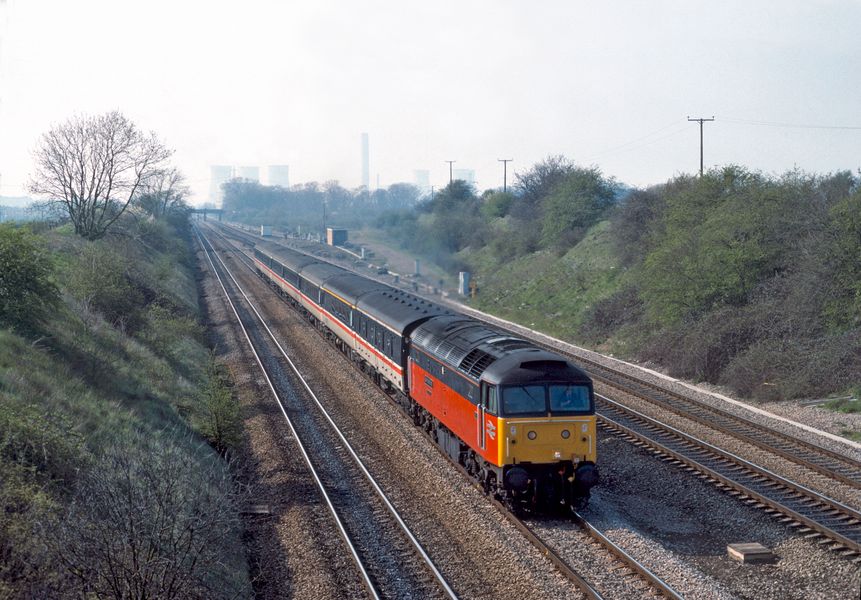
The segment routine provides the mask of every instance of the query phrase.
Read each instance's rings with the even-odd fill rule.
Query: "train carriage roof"
[[[324,289],[328,290],[337,295],[352,305],[356,305],[359,299],[366,294],[377,291],[385,291],[390,289],[387,285],[367,278],[354,273],[346,273],[344,275],[333,277],[325,282]]]
[[[316,286],[320,286],[332,277],[348,274],[349,271],[331,264],[323,262],[315,262],[302,267],[299,272],[300,276],[306,279]]]
[[[255,244],[255,247],[274,258],[294,272],[298,272],[304,267],[308,265],[321,262],[318,258],[301,253],[287,248],[282,245],[269,242]]]
[[[356,304],[359,310],[397,331],[403,336],[411,330],[413,325],[432,317],[440,315],[451,314],[451,312],[439,305],[414,295],[408,292],[381,284],[382,286],[380,290],[368,293],[359,298]]]

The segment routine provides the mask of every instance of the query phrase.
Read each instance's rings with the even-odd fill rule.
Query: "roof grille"
[[[478,379],[487,367],[494,361],[494,357],[480,349],[476,348],[469,352],[460,364],[460,369],[470,375]]]
[[[413,332],[412,336],[413,342],[424,347],[427,347],[429,340],[432,336],[428,331],[422,328],[418,328]]]

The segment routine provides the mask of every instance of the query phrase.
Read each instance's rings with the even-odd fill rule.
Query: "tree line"
[[[858,386],[861,379],[861,198],[859,173],[812,174],[796,170],[780,175],[768,175],[735,165],[714,169],[701,176],[679,175],[664,183],[640,189],[626,187],[596,168],[578,165],[562,156],[550,156],[516,175],[511,191],[487,190],[481,193],[465,181],[456,180],[432,196],[409,194],[409,201],[398,202],[387,190],[377,191],[378,204],[369,206],[367,191],[347,191],[334,184],[302,186],[286,191],[244,182],[229,183],[225,201],[238,214],[269,214],[289,228],[303,219],[320,224],[324,202],[342,221],[337,224],[369,224],[384,231],[394,243],[451,271],[471,270],[480,282],[502,268],[536,256],[574,256],[589,232],[598,226],[611,243],[607,262],[619,268],[613,275],[591,280],[582,274],[558,277],[551,289],[535,285],[537,294],[589,294],[612,281],[611,288],[583,314],[559,314],[558,320],[577,321],[575,341],[617,349],[631,358],[657,362],[676,375],[726,385],[740,393],[761,398],[815,396]],[[511,303],[530,303],[530,299],[512,295]],[[511,281],[508,287],[527,286],[527,282]],[[516,313],[517,306],[505,306],[507,314]]]

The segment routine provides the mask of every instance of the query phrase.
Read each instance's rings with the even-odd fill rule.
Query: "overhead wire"
[[[731,123],[752,125],[774,127],[790,128],[809,129],[834,130],[861,130],[861,126],[845,125],[834,125],[812,124],[794,123],[770,121],[742,119],[727,117],[722,117],[720,121]]]
[[[581,159],[584,163],[590,161],[597,159],[643,148],[678,135],[688,129],[688,125],[686,121],[677,121],[660,128],[650,133],[620,145],[609,148],[597,153]],[[657,137],[653,137],[669,129],[673,130]]]

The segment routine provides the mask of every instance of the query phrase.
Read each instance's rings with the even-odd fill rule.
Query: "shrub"
[[[74,296],[99,312],[113,325],[124,325],[131,329],[136,329],[141,323],[137,308],[143,304],[142,294],[132,283],[130,275],[131,263],[126,256],[118,252],[104,241],[86,243],[68,271],[67,287]]]
[[[123,440],[105,449],[95,466],[82,477],[74,499],[56,532],[46,539],[71,577],[65,587],[80,597],[155,598],[234,598],[243,595],[245,581],[239,581],[225,561],[225,543],[235,538],[239,528],[238,507],[245,498],[217,460],[195,459],[198,453],[185,451],[191,440],[174,439],[168,434],[130,444]]]
[[[0,226],[0,325],[19,326],[31,326],[44,316],[45,309],[55,303],[58,298],[58,291],[52,280],[53,268],[50,258],[41,240],[26,229],[7,224]]]
[[[201,394],[202,412],[202,421],[201,430],[216,450],[223,454],[234,448],[241,442],[242,424],[239,404],[234,397],[232,391],[232,382],[229,375],[221,365],[211,356],[207,371],[207,380]]]

